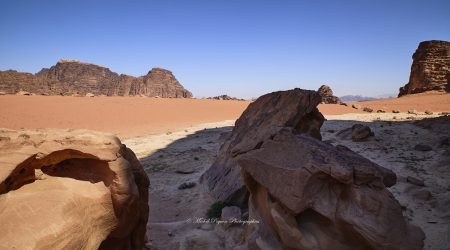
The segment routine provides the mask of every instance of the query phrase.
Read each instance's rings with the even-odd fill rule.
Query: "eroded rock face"
[[[183,87],[174,76],[171,71],[159,68],[154,68],[149,71],[147,75],[139,77],[135,80],[131,86],[130,91],[130,95],[135,95],[142,94],[146,96],[153,97],[158,96],[164,98],[170,97],[177,98],[189,98],[193,96],[190,92],[183,88]]]
[[[411,68],[410,78],[408,83],[404,86],[400,88],[398,97],[409,94],[412,94],[435,90],[445,92],[450,92],[450,42],[444,41],[430,40],[432,41],[425,41],[420,43],[418,48],[412,57],[413,61]]]
[[[159,68],[154,68],[145,75],[138,78],[123,74],[119,75],[102,66],[88,63],[84,63],[76,60],[61,60],[55,65],[48,69],[44,68],[39,72],[34,75],[27,73],[23,73],[11,70],[5,71],[0,71],[0,90],[8,94],[14,94],[21,90],[38,94],[57,95],[61,94],[66,96],[75,95],[85,95],[90,92],[95,95],[118,96],[141,95],[153,97],[156,96],[167,98],[189,98],[193,95],[181,85],[174,76],[171,71]]]
[[[149,179],[133,152],[124,145],[115,135],[85,130],[30,130],[16,131],[0,129],[0,220],[0,249],[142,249],[149,214],[148,197]]]
[[[419,227],[412,225],[403,217],[401,206],[386,188],[378,165],[345,148],[335,147],[306,135],[299,135],[291,128],[283,128],[271,137],[264,140],[260,147],[239,152],[234,158],[242,168],[241,175],[250,193],[249,204],[249,220],[259,221],[261,223],[249,224],[247,228],[247,248],[252,249],[423,249],[425,235]]]
[[[326,85],[322,85],[318,90],[318,91],[322,98],[322,102],[326,104],[338,104],[342,103],[340,99],[338,97],[334,96],[333,97],[333,93],[330,87]]]
[[[230,156],[239,154],[239,152],[259,147],[261,143],[279,131],[280,127],[292,127],[299,132],[311,135],[317,139],[321,140],[320,128],[324,121],[324,117],[316,107],[321,101],[321,97],[317,92],[298,89],[276,92],[264,95],[258,98],[255,102],[251,103],[236,122],[231,134],[221,147],[217,157],[212,165],[202,176],[200,180],[201,182],[215,199],[224,201],[230,204],[242,207],[247,207],[248,192],[239,174],[240,168],[236,161]]]

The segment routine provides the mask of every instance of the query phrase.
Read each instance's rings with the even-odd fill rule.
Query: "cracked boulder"
[[[254,220],[260,222],[247,225],[247,247],[252,250],[259,249],[423,249],[425,235],[419,227],[411,224],[403,217],[401,206],[387,188],[383,177],[395,174],[344,147],[335,147],[306,135],[299,134],[291,128],[282,128],[255,148],[239,151],[234,158],[241,167],[241,175],[250,193],[249,205],[249,221]]]
[[[248,192],[240,176],[240,167],[232,157],[232,155],[255,147],[276,133],[282,127],[293,127],[297,132],[310,135],[318,140],[322,139],[320,132],[320,128],[324,121],[324,116],[317,110],[317,105],[321,102],[322,98],[318,92],[299,89],[294,90],[273,92],[259,97],[255,102],[251,103],[236,122],[232,132],[221,147],[215,160],[211,166],[201,177],[200,181],[204,186],[216,200],[221,200],[231,205],[239,206],[242,208],[247,206]]]
[[[149,179],[133,152],[120,142],[118,138],[111,134],[84,130],[53,130],[47,129],[14,131],[0,128],[0,225],[0,249],[143,249],[149,210],[148,201]]]

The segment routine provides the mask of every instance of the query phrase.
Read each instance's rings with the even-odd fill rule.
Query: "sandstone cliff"
[[[431,41],[425,41],[420,43],[418,48],[412,57],[413,61],[411,68],[410,78],[408,83],[403,87],[400,88],[398,97],[409,94],[420,93],[433,90],[450,92],[450,42],[433,40]]]
[[[115,95],[124,96],[132,95],[157,96],[165,98],[189,98],[193,95],[181,85],[170,71],[159,68],[153,68],[147,75],[136,78],[132,76],[122,74],[120,75],[102,66],[88,63],[84,63],[76,60],[61,60],[55,65],[48,69],[44,68],[39,72],[34,75],[27,73],[23,73],[11,70],[0,72],[0,90],[8,94],[14,94],[21,90],[39,94],[44,94],[55,95],[59,94],[68,95],[76,94],[83,95],[87,93],[91,93],[95,95],[104,95],[111,96]]]

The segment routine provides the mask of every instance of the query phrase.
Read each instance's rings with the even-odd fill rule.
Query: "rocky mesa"
[[[49,95],[83,95],[90,93],[96,95],[119,96],[131,96],[138,95],[151,97],[174,98],[188,98],[192,97],[192,93],[187,90],[180,84],[171,71],[159,68],[153,68],[145,76],[135,77],[123,74],[118,74],[105,67],[94,64],[81,62],[77,60],[60,60],[56,65],[49,68],[44,68],[39,72],[35,74],[18,72],[13,70],[0,71],[0,90],[8,94],[15,94],[21,91],[25,91],[38,94]]]
[[[412,57],[413,61],[409,81],[406,85],[400,88],[398,97],[410,94],[423,93],[421,92],[433,91],[450,92],[450,42],[444,41],[432,40],[430,41],[425,41],[420,43],[418,48]]]

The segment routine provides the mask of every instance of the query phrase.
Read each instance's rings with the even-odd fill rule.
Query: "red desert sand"
[[[178,131],[195,125],[237,119],[251,102],[245,101],[225,101],[202,99],[173,99],[129,97],[99,97],[89,98],[53,96],[32,96],[4,95],[0,98],[0,127],[18,130],[22,128],[30,129],[47,128],[87,129],[115,133],[120,139]],[[428,109],[434,112],[450,111],[450,94],[431,95],[420,94],[411,96],[356,103],[362,106],[360,110],[353,109],[350,102],[348,106],[332,104],[319,104],[319,110],[325,115],[333,115],[351,113],[365,113],[362,108],[367,107],[372,108],[375,112],[379,109],[383,109],[389,114],[395,109],[405,112],[410,109],[415,109],[419,112],[423,112]]]

